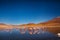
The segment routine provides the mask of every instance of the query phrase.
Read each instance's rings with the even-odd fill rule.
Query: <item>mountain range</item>
[[[60,16],[58,17],[51,19],[53,20],[48,20],[48,21],[36,24],[32,23],[25,24],[19,25],[9,25],[2,23],[0,23],[0,30],[7,29],[19,28],[23,27],[27,28],[25,27],[42,27],[46,28],[47,31],[51,32],[57,34],[55,33],[60,33]]]

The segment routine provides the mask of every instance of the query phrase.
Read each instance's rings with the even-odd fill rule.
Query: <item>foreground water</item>
[[[36,32],[35,30],[35,32],[26,30],[27,31],[22,31],[15,29],[14,29],[10,31],[3,30],[5,31],[0,31],[0,40],[60,40],[60,38],[53,34],[49,32],[45,31]]]

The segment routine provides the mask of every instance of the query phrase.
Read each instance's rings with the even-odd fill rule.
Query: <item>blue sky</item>
[[[50,20],[55,17],[60,16],[60,1],[58,0],[53,1],[55,0],[0,0],[0,23],[13,24],[20,24],[33,23],[38,23]]]

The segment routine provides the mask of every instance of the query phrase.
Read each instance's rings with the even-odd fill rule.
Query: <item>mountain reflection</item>
[[[36,34],[43,33],[44,32],[42,28],[35,27],[37,28],[33,27],[30,27],[26,28],[21,28],[19,29],[21,34],[25,34],[27,30],[29,34]]]
[[[32,35],[33,34],[38,34],[46,32],[44,31],[46,30],[42,30],[45,28],[33,27],[27,27],[29,28],[21,27],[23,28],[15,29],[15,30],[19,30],[20,32],[20,34],[25,34],[27,32]],[[0,30],[1,31],[12,32],[13,30],[14,29],[3,29],[5,30]]]
[[[39,28],[39,27],[28,27],[28,28],[27,27],[22,27],[18,29],[20,31],[21,34],[25,34],[27,31],[29,34],[40,34],[40,33],[43,33],[45,30],[43,30],[43,28]],[[2,31],[11,32],[13,31],[13,29],[4,29],[4,30],[2,30]],[[17,29],[15,29],[16,31]],[[0,31],[1,31],[1,30]]]
[[[30,34],[39,34],[40,32],[40,28],[34,28],[36,27],[33,28],[32,27],[28,28],[29,35]]]
[[[21,34],[25,34],[27,29],[25,28],[21,28],[19,29]]]

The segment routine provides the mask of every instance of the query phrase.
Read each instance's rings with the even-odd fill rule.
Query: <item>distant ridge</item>
[[[51,20],[45,21],[47,22],[41,22],[44,23],[60,23],[60,16],[59,16],[55,18],[54,18]],[[39,22],[39,24],[40,24],[40,23]]]
[[[0,24],[1,25],[5,25],[7,24],[1,23]]]
[[[52,26],[52,27],[55,26],[60,26],[60,16],[57,17],[52,19],[53,20],[48,20],[47,22],[37,23],[39,24],[31,23],[19,25],[17,25],[18,26],[49,26],[47,27]],[[6,25],[7,26],[7,24],[1,23],[0,24],[0,28],[2,24],[2,26]],[[16,25],[12,25],[8,25],[9,27],[12,26],[12,27],[15,26],[16,27]]]

